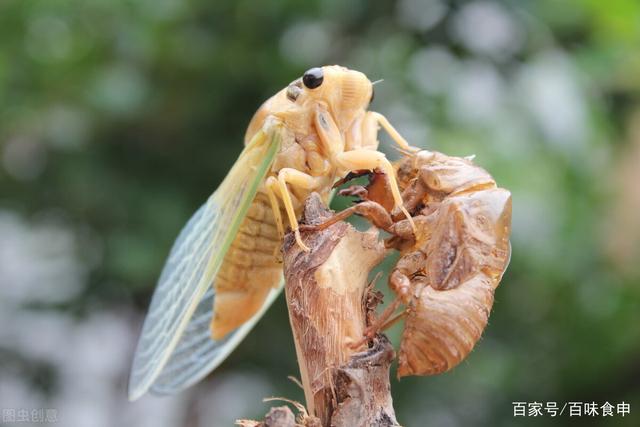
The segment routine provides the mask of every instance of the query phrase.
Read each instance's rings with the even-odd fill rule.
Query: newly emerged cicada
[[[430,375],[447,371],[461,362],[472,350],[485,328],[493,303],[494,290],[498,285],[510,260],[511,202],[510,192],[497,186],[493,178],[484,170],[467,158],[450,157],[438,152],[410,150],[396,166],[396,177],[402,192],[405,207],[414,219],[412,224],[395,210],[390,188],[396,180],[386,174],[365,172],[371,177],[368,187],[352,186],[340,194],[360,197],[361,202],[343,211],[319,226],[304,226],[308,229],[323,228],[352,214],[364,216],[379,228],[388,232],[393,236],[385,241],[387,247],[399,250],[401,257],[390,273],[389,284],[397,297],[367,331],[369,337],[395,320],[404,317],[405,321],[399,353],[398,376]],[[392,315],[403,302],[406,308],[397,315]]]
[[[298,222],[304,201],[311,192],[319,192],[327,203],[334,182],[354,169],[383,170],[392,176],[393,166],[378,150],[377,130],[381,125],[399,146],[408,148],[408,144],[381,114],[366,110],[373,96],[373,84],[363,73],[338,66],[312,68],[264,103],[250,122],[245,137],[245,147],[229,173],[218,188],[188,222],[174,244],[156,287],[135,353],[129,385],[129,399],[137,399],[150,389],[157,394],[175,393],[198,381],[222,362],[237,345],[271,304],[282,288],[282,267],[276,255],[284,233],[284,217],[295,234],[299,245],[305,248],[299,237]],[[392,178],[391,191],[395,207],[403,210],[399,187]]]

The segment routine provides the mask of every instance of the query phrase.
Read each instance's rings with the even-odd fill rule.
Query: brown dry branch
[[[242,420],[235,421],[237,426],[244,427],[297,427],[296,419],[291,409],[287,406],[272,407],[265,416],[264,421]]]
[[[275,407],[263,422],[249,425],[264,427],[313,426],[351,427],[397,426],[390,392],[389,369],[395,354],[392,346],[384,336],[377,336],[372,347],[352,348],[354,343],[361,341],[367,324],[367,311],[371,309],[367,299],[369,272],[383,259],[385,252],[384,245],[379,241],[377,228],[361,233],[343,221],[322,230],[302,233],[302,238],[311,251],[305,252],[296,244],[292,234],[286,235],[283,247],[284,257],[285,291],[308,413],[303,415],[295,424],[270,424],[269,418],[274,418],[272,412],[277,410],[280,418],[291,420]],[[326,208],[317,194],[312,194],[306,201],[303,221],[307,224],[320,224],[334,213]]]

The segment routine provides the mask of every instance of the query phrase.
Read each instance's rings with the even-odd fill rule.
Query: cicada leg
[[[269,200],[274,217],[275,222],[279,238],[282,240],[284,236],[284,226],[279,204],[276,195],[279,190],[278,187],[278,180],[272,176],[267,178],[265,185],[266,192]],[[275,247],[274,254],[277,257],[278,252],[280,249],[279,245]]]
[[[393,324],[404,316],[405,312],[404,310],[394,315],[395,312],[402,303],[401,297],[396,297],[383,312],[375,320],[375,321],[364,330],[362,338],[354,343],[350,344],[350,348],[357,349],[367,342],[374,338],[377,333],[384,330],[393,325]]]
[[[337,125],[330,115],[323,108],[318,108],[315,113],[314,123],[319,136],[326,149],[330,154],[332,160],[336,162],[338,166],[347,172],[357,171],[365,169],[370,170],[379,169],[388,176],[395,207],[404,213],[407,219],[412,223],[412,218],[408,211],[404,208],[401,193],[395,175],[395,171],[392,165],[383,153],[372,149],[362,148],[356,148],[345,152],[345,140]],[[411,149],[407,142],[401,137],[382,115],[375,116],[380,124],[390,133],[396,142],[407,149]],[[375,136],[370,129],[364,138],[376,140]]]
[[[392,325],[405,315],[405,309],[395,315],[396,310],[403,304],[405,305],[409,304],[412,294],[420,283],[419,278],[414,277],[415,273],[419,272],[425,264],[425,254],[420,251],[415,251],[401,257],[391,273],[389,280],[389,286],[396,295],[396,297],[374,322],[365,329],[363,339],[352,345],[355,348],[359,347],[364,343],[374,337],[379,331],[384,330]]]
[[[320,184],[321,177],[314,177],[293,168],[284,168],[279,171],[277,179],[277,186],[289,220],[291,229],[294,233],[297,244],[306,252],[311,251],[301,240],[299,226],[295,212],[291,196],[286,184],[290,184],[308,190],[312,190],[318,187]]]
[[[383,153],[377,151],[366,149],[358,149],[341,153],[336,156],[337,161],[341,167],[349,171],[353,170],[368,169],[373,170],[378,169],[385,173],[388,177],[391,191],[394,202],[396,208],[403,212],[408,221],[412,224],[412,228],[415,233],[416,229],[411,216],[404,206],[403,201],[395,175],[395,171],[392,165]]]
[[[365,116],[363,127],[363,136],[364,148],[368,148],[370,144],[376,144],[370,148],[377,149],[377,137],[378,127],[381,126],[388,134],[395,143],[403,150],[410,152],[416,152],[418,149],[409,145],[409,144],[391,124],[385,116],[377,112],[368,111]]]
[[[392,317],[391,317],[380,326],[380,331],[384,331],[396,324],[399,320],[403,319],[407,313],[407,310],[402,310],[396,314]]]
[[[336,223],[349,217],[354,214],[362,216],[368,219],[372,224],[381,229],[392,233],[391,229],[393,222],[389,213],[384,209],[382,205],[372,201],[366,201],[352,206],[340,212],[335,214],[323,223],[315,225],[300,225],[300,231],[321,231]]]

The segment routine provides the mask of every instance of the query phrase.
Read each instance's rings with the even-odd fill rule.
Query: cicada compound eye
[[[322,68],[318,67],[307,70],[304,74],[302,80],[305,86],[309,89],[314,89],[320,86],[323,82],[324,77]]]

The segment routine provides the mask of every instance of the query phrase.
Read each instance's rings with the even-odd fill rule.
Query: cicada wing
[[[213,309],[215,298],[214,286],[209,288],[202,299],[169,360],[151,387],[151,392],[160,395],[176,394],[199,381],[221,364],[251,330],[272,304],[281,292],[284,286],[284,279],[282,278],[278,286],[270,291],[261,309],[249,320],[221,340],[212,340],[210,326],[213,315]],[[329,200],[333,198],[335,190],[331,194]]]
[[[210,324],[213,313],[212,309],[215,296],[213,287],[207,290],[204,296],[171,357],[166,365],[151,387],[151,392],[160,395],[175,394],[198,382],[223,362],[249,332],[272,304],[283,288],[282,280],[278,287],[271,290],[261,309],[248,321],[221,340],[217,341],[211,338]]]
[[[225,179],[204,205],[195,213],[181,232],[172,248],[153,295],[148,313],[145,319],[134,357],[129,384],[129,399],[135,400],[144,394],[159,375],[176,347],[191,318],[206,292],[213,282],[228,249],[232,242],[243,219],[279,148],[281,138],[278,129],[268,135],[261,130],[245,148]]]

